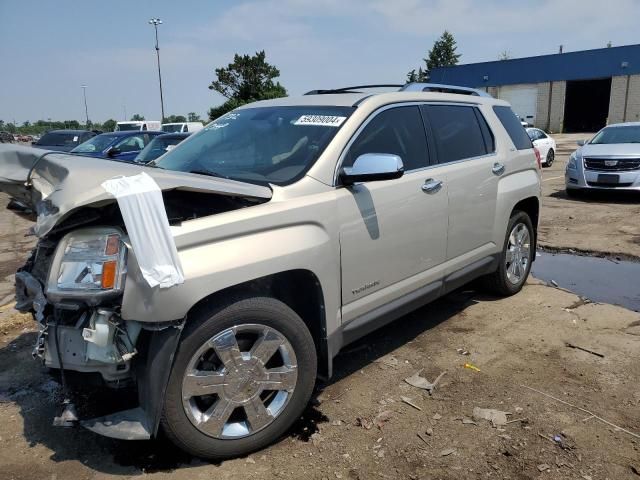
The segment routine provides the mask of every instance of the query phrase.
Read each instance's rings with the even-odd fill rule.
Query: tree
[[[112,119],[109,119],[104,122],[103,121],[102,127],[101,129],[106,132],[116,131],[115,130],[117,124],[116,120]]]
[[[509,60],[512,58],[510,52],[507,50],[503,50],[499,55],[498,59],[502,61]]]
[[[135,114],[131,117],[131,121],[144,121],[145,119],[145,117],[139,114]]]
[[[199,115],[194,112],[189,112],[187,116],[189,122],[197,122],[201,121],[200,115]]]
[[[171,115],[163,119],[163,123],[178,123],[185,122],[187,121],[186,117],[185,117],[181,115]]]
[[[456,53],[457,47],[456,42],[452,34],[445,30],[439,39],[435,41],[432,49],[428,51],[427,58],[423,59],[426,68],[422,72],[422,78],[419,77],[420,71],[416,74],[414,69],[407,74],[407,78],[416,78],[416,81],[428,81],[430,77],[430,73],[434,68],[450,66],[458,64],[459,59],[461,55]]]
[[[424,82],[427,80],[426,76],[426,72],[420,67],[416,73],[416,69],[411,70],[407,75],[407,83],[420,82]]]
[[[266,55],[264,49],[252,56],[246,54],[242,56],[235,54],[233,62],[225,68],[215,68],[216,79],[212,81],[208,88],[216,91],[228,99],[220,106],[211,108],[209,112],[210,119],[214,119],[227,112],[244,104],[259,100],[282,97],[287,95],[286,89],[278,82],[273,81],[280,76],[280,71],[274,66],[266,62]]]

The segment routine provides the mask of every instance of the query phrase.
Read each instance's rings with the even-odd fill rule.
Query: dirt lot
[[[52,417],[58,413],[59,387],[29,355],[36,336],[30,318],[12,312],[10,303],[0,308],[0,478],[120,478],[145,474],[152,478],[314,478],[341,479],[395,478],[640,479],[640,314],[611,305],[586,303],[574,294],[531,280],[520,295],[501,300],[471,291],[457,292],[412,314],[350,346],[336,361],[337,374],[329,385],[320,386],[314,403],[292,430],[274,446],[244,458],[213,465],[189,457],[162,440],[151,442],[122,442],[99,437],[81,429],[67,430],[51,427]],[[582,136],[562,136],[557,164],[544,171],[544,203],[540,240],[548,247],[578,249],[640,257],[639,201],[627,198],[566,200],[561,177],[571,143]],[[22,236],[28,224],[0,208],[1,278],[12,273],[32,241]],[[472,419],[474,406],[510,412],[508,424],[494,429],[488,421]],[[77,400],[81,411],[96,403],[107,406],[118,402],[117,394],[89,391]],[[432,396],[403,381],[417,371],[429,380],[446,371]],[[0,283],[0,298],[10,291],[11,277]],[[565,346],[565,341],[595,351],[603,357]],[[575,406],[589,411],[612,424],[606,424]],[[463,367],[472,363],[478,370]],[[415,407],[403,402],[405,396]]]

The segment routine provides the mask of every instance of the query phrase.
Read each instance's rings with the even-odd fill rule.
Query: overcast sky
[[[230,63],[234,53],[253,53],[264,48],[268,61],[281,69],[281,82],[292,95],[316,88],[327,88],[363,83],[403,83],[407,71],[422,64],[421,60],[445,28],[454,33],[462,63],[496,60],[503,50],[517,57],[556,53],[560,44],[568,51],[605,47],[609,40],[616,46],[639,42],[640,0],[357,0],[333,0],[173,1],[152,0],[71,1],[0,0],[0,119],[20,122],[39,119],[84,119],[81,85],[86,84],[90,119],[122,118],[139,112],[148,119],[160,119],[159,100],[153,30],[147,22],[154,15],[164,20],[159,31],[166,114],[184,114],[194,111],[205,117],[208,108],[224,100],[207,88],[217,67]]]

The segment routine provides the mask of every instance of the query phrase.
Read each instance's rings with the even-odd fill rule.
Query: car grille
[[[584,158],[584,165],[586,170],[603,171],[625,171],[640,170],[640,158],[611,159],[609,158]],[[606,165],[606,162],[610,162],[615,161],[616,165]]]

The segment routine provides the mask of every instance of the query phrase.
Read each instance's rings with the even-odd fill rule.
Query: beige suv
[[[252,103],[224,115],[147,166],[2,145],[0,152],[0,182],[22,215],[32,215],[40,243],[16,276],[17,309],[33,312],[41,331],[34,353],[51,369],[100,376],[109,387],[137,386],[139,407],[80,422],[88,429],[115,438],[146,439],[163,430],[180,448],[204,458],[216,459],[245,454],[277,440],[304,411],[317,379],[330,379],[333,359],[343,346],[478,277],[499,295],[512,295],[522,288],[534,259],[540,200],[540,165],[528,136],[507,103],[475,90],[428,84],[409,84],[395,91],[379,93],[369,86],[311,92],[307,95]],[[128,190],[120,197],[104,186],[111,182],[145,177],[156,187]],[[67,408],[58,423],[73,424],[74,410]],[[154,262],[164,252],[175,253],[161,268]]]

